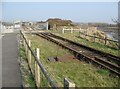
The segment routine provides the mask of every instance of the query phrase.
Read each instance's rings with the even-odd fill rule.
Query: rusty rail
[[[51,33],[43,33],[39,34],[35,34],[43,38],[53,42],[67,49],[68,49],[73,52],[76,57],[76,58],[81,59],[82,58],[83,60],[83,57],[85,61],[92,62],[96,63],[108,69],[113,72],[119,76],[120,76],[120,66],[118,65],[116,65],[109,61],[105,59],[100,55],[103,55],[104,53],[104,57],[107,58],[111,59],[113,62],[113,60],[119,64],[120,62],[120,58],[116,56],[112,55],[111,54],[102,52],[92,48],[88,47],[72,41],[62,37],[56,35]],[[98,57],[94,56],[96,57],[91,57],[87,55],[86,55],[83,53],[81,53],[75,49],[71,47],[68,46],[70,45],[65,45],[65,44],[59,41],[58,42],[59,39],[65,41],[66,42],[70,42],[68,43],[73,44],[80,47],[84,48],[84,50],[87,50],[92,51],[99,55]],[[55,40],[56,38],[57,40]]]

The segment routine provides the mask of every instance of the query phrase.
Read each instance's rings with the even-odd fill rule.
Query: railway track
[[[112,55],[112,54],[107,53],[100,51],[97,50],[86,46],[79,43],[74,42],[70,40],[54,34],[50,33],[39,33],[39,34],[37,33],[36,35],[48,40],[53,42],[73,52],[77,59],[82,60],[89,62],[96,63],[103,67],[107,68],[108,69],[112,72],[113,72],[119,76],[120,76],[120,57]]]

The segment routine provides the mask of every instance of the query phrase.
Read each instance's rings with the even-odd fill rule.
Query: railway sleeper
[[[110,62],[106,61],[101,58],[95,57],[95,60],[109,67],[114,70],[115,70],[120,73],[120,67]]]
[[[61,39],[65,41],[67,41],[78,46],[80,46],[88,50],[89,48],[90,51],[94,51],[96,53],[100,54],[100,55],[108,57],[108,55],[110,59],[111,57],[111,60],[116,60],[120,62],[120,57],[107,53],[97,50],[93,48],[91,48],[76,42],[70,40],[62,37],[60,36],[58,36],[54,34],[50,33],[51,36],[54,37]]]
[[[102,66],[110,70],[120,76],[120,73],[119,68],[115,67],[117,68],[115,68],[112,67],[114,66],[106,62],[103,62],[103,60],[101,61],[100,62],[99,58],[95,57],[95,59],[92,59],[85,55],[80,53],[77,51],[63,44],[58,42],[59,41],[54,40],[48,36],[47,37],[44,33],[43,35],[42,33],[42,37],[55,43],[58,44],[63,47],[68,49],[73,52],[75,53],[73,54],[77,54],[80,56],[76,56],[80,59],[79,57],[81,57],[85,59],[85,61],[90,62],[94,62],[100,65],[101,66]],[[109,66],[105,66],[108,65],[109,64]],[[116,69],[118,70],[116,71],[115,69]],[[41,36],[41,35],[37,35],[40,36]],[[99,61],[98,62],[98,60],[99,60]]]

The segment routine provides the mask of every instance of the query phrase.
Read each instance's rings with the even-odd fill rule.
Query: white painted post
[[[28,50],[27,43],[25,47],[26,52],[26,56],[28,54]],[[27,38],[25,35],[26,41],[26,43],[27,41],[28,43]]]
[[[75,83],[71,82],[69,79],[65,78],[64,79],[64,89],[75,89]]]
[[[48,30],[48,21],[46,24],[46,30]]]
[[[21,30],[21,32],[23,35],[22,37],[23,41],[23,45],[25,48],[25,39],[23,37],[24,35],[24,34]]]
[[[36,83],[37,87],[40,87],[40,68],[36,61],[35,62],[35,75]],[[36,55],[39,61],[40,56],[39,52],[39,48],[36,48]]]
[[[64,27],[62,30],[62,33],[64,33]]]
[[[73,28],[71,28],[71,33],[73,33]]]
[[[37,80],[38,78],[37,82],[37,86],[40,87],[40,68],[38,64],[37,66]]]
[[[37,86],[37,62],[35,60],[35,74],[34,72],[36,84]]]
[[[23,45],[25,48],[25,39],[23,37]]]
[[[29,65],[31,68],[31,52],[32,51],[28,50],[28,59]],[[29,40],[29,47],[31,47],[31,40]]]

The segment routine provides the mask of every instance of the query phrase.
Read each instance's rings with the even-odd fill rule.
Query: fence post
[[[71,33],[73,33],[73,28],[71,28]]]
[[[101,43],[100,40],[100,34],[98,38],[99,39],[99,43]]]
[[[25,45],[25,39],[23,37],[23,45],[25,48],[26,43]]]
[[[62,30],[62,33],[64,33],[64,27]]]
[[[65,78],[64,79],[64,89],[72,89],[70,88],[75,89],[75,83],[71,82],[69,79]]]
[[[26,45],[25,38],[27,42],[27,38],[24,32],[23,33],[24,38],[25,37],[24,41],[24,45],[26,54],[27,56],[27,43]]]
[[[85,29],[85,38],[86,40],[87,33]]]
[[[107,36],[105,36],[105,46],[107,43]]]
[[[94,35],[94,43],[95,41],[95,33]]]
[[[79,35],[78,37],[82,37],[80,35],[81,35],[79,30]]]
[[[31,52],[32,51],[28,50],[28,59],[29,65],[31,68]],[[31,40],[29,40],[29,44],[28,44],[30,48],[31,46]]]
[[[40,87],[40,68],[36,61],[35,62],[35,78],[37,87]],[[39,53],[39,48],[36,48],[36,55],[39,61],[40,56]]]

